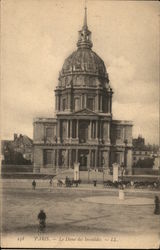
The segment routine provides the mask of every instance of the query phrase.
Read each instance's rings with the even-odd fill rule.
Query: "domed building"
[[[65,60],[58,78],[58,84],[55,90],[55,104],[56,118],[34,118],[34,171],[46,173],[53,172],[62,169],[73,169],[75,162],[79,162],[80,167],[80,171],[84,171],[98,169],[98,171],[106,170],[109,173],[112,169],[112,164],[116,162],[125,165],[128,173],[131,173],[132,163],[132,122],[128,121],[112,120],[112,98],[113,92],[110,86],[109,77],[104,62],[92,49],[91,33],[88,28],[87,23],[87,14],[85,9],[84,25],[79,32],[79,36],[77,44],[77,49]]]

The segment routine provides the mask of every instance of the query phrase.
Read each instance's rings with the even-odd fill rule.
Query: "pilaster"
[[[61,128],[60,124],[61,126],[60,121],[59,119],[57,122],[57,140],[59,144],[61,142],[60,133]]]
[[[97,164],[98,162],[98,150],[96,148],[95,153],[95,168],[99,167],[98,166]]]
[[[59,149],[57,149],[56,160],[56,169],[59,169]]]
[[[79,135],[78,131],[79,133],[79,120],[77,120],[76,123],[76,139],[78,139]]]
[[[73,167],[72,166],[72,150],[70,150],[72,149],[68,150],[69,158],[69,168]]]
[[[78,149],[76,149],[76,164],[78,161]]]
[[[102,112],[102,95],[99,96],[100,100],[100,108],[99,112]]]

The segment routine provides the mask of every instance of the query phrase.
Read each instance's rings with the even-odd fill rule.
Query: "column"
[[[102,95],[100,95],[99,99],[100,97],[100,112],[102,112]]]
[[[109,121],[107,127],[108,125],[108,134],[107,132],[108,136],[108,140],[110,143],[110,124]]]
[[[70,112],[71,110],[71,96],[69,92],[68,94],[68,108]]]
[[[58,170],[59,167],[59,149],[57,149],[56,160],[56,166]]]
[[[59,144],[60,141],[60,120],[58,120],[57,125],[57,140]]]
[[[69,168],[69,148],[67,151],[67,163],[66,167]]]
[[[67,110],[70,111],[70,95],[71,94],[67,93]]]
[[[98,113],[100,110],[100,97],[98,92],[97,97],[97,101],[98,109]]]
[[[88,164],[88,168],[91,168],[91,149],[89,149],[89,153],[88,162],[87,166]]]
[[[120,160],[121,164],[123,163],[124,165],[124,152],[121,152],[121,162]]]
[[[66,149],[66,166],[64,167],[69,168],[69,149]]]
[[[81,97],[81,109],[85,108],[84,107],[84,94],[82,94]]]
[[[98,166],[97,164],[98,156],[98,150],[96,148],[95,153],[95,168],[99,167]]]
[[[100,122],[100,127],[99,125],[100,129],[99,127],[100,137],[99,135],[101,141],[103,138],[103,124],[101,120]]]
[[[76,123],[76,137],[78,140],[79,134],[78,136],[79,124],[79,120],[77,120]]]
[[[55,149],[53,149],[53,161],[52,166],[55,170]]]
[[[102,153],[99,149],[99,162],[98,166],[101,167],[101,161],[102,157]]]
[[[65,110],[68,111],[68,93],[66,93],[65,97],[66,101],[66,105]]]
[[[123,143],[125,140],[125,126],[124,128],[123,126],[122,133]]]
[[[69,120],[67,120],[67,126],[66,124],[67,129],[66,127],[67,132],[66,139],[70,138],[69,137]]]
[[[72,120],[70,120],[70,138],[72,138]]]
[[[87,108],[87,95],[85,93],[84,98],[84,108]]]
[[[72,162],[72,150],[68,150],[69,156],[69,168],[71,168]]]
[[[78,149],[76,149],[76,164],[78,161]]]
[[[101,139],[101,121],[99,121],[99,139]]]
[[[98,121],[96,121],[96,139],[98,139]]]
[[[92,132],[91,130],[92,128],[92,121],[90,121],[89,126],[89,141],[91,138],[92,133],[91,135]]]

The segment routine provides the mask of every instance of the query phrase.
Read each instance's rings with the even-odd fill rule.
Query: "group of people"
[[[35,180],[35,178],[32,182],[32,189],[35,190],[36,188],[36,184],[37,184]],[[52,177],[49,181],[50,191],[53,183],[53,179]]]

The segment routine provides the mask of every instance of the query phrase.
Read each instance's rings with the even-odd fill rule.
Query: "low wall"
[[[33,172],[33,165],[2,165],[1,170],[2,173],[6,173],[10,172],[8,173],[14,172],[12,173],[18,172],[22,172],[20,173],[25,172]]]
[[[156,175],[160,174],[160,171],[158,170],[156,170],[148,168],[133,168],[132,171],[133,175]]]
[[[25,178],[25,180],[30,179],[43,179],[41,180],[50,179],[52,178],[56,175],[51,175],[37,174],[26,172],[28,173],[17,173],[17,172],[15,173],[11,172],[13,173],[5,172],[7,173],[2,173],[1,176],[3,179],[20,179],[24,180]]]

